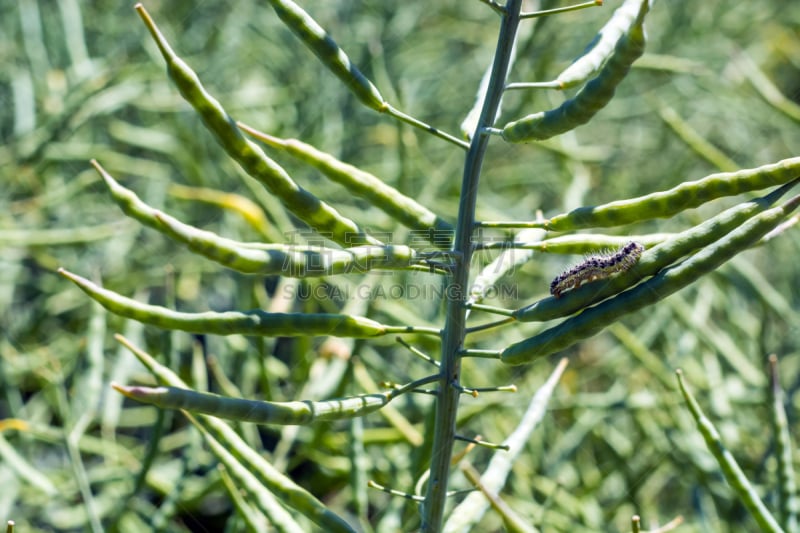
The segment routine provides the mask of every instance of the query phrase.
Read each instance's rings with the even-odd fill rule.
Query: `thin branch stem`
[[[516,385],[511,384],[511,385],[488,387],[469,388],[465,387],[462,388],[462,392],[469,395],[476,396],[480,393],[487,392],[501,392],[516,393],[518,389],[517,389]]]
[[[529,19],[564,13],[603,5],[603,0],[592,0],[579,4],[552,9],[533,12],[521,13],[520,15],[520,19]]]
[[[509,317],[496,321],[467,328],[464,333],[468,334],[473,333],[501,326],[507,324],[511,322],[515,322],[516,319],[512,317]]]
[[[368,487],[376,489],[391,495],[400,497],[411,500],[417,502],[424,502],[424,498],[421,496],[411,494],[394,489],[389,488],[379,484],[374,481],[370,480],[368,483]]]
[[[394,399],[402,394],[415,391],[419,387],[423,385],[437,381],[439,375],[432,375],[411,382],[397,388],[393,389],[390,393],[390,399]]]
[[[395,338],[397,342],[406,348],[413,354],[423,360],[436,366],[436,367],[440,367],[440,363],[422,351],[412,346],[399,336]]]
[[[542,228],[546,227],[546,221],[481,221],[476,223],[476,227],[501,229],[512,228]]]
[[[514,316],[515,311],[503,308],[481,304],[477,304],[473,303],[468,305],[468,309],[479,311],[482,311],[490,313],[509,317]]]
[[[501,356],[502,350],[490,350],[468,349],[464,349],[458,354],[462,357],[483,358],[495,359],[499,359]]]
[[[383,112],[401,121],[426,131],[455,145],[465,149],[469,149],[469,144],[465,141],[425,123],[396,109],[390,105],[386,104]]]
[[[480,440],[458,435],[455,436],[456,440],[467,442],[474,444],[477,446],[485,447],[491,449],[498,449],[507,451],[510,447],[507,445],[492,443]]]
[[[419,334],[439,336],[442,333],[440,329],[432,327],[422,326],[385,326],[385,332],[388,334],[394,333],[399,334]]]

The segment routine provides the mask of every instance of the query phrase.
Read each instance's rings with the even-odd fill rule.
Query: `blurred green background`
[[[146,381],[145,372],[111,338],[118,331],[138,341],[200,388],[274,400],[304,399],[314,394],[316,362],[339,352],[354,354],[375,380],[407,381],[430,371],[391,340],[339,346],[323,339],[205,338],[144,327],[105,313],[54,270],[62,266],[130,297],[186,311],[266,308],[289,295],[285,280],[243,276],[221,268],[127,219],[114,204],[88,161],[94,158],[147,202],[189,223],[238,240],[283,242],[302,227],[225,155],[171,84],[154,46],[131,6],[108,2],[18,0],[0,4],[0,368],[0,518],[14,519],[20,531],[108,529],[183,531],[243,531],[209,451],[181,416],[125,402],[107,384]],[[723,480],[678,396],[672,371],[679,367],[750,479],[774,509],[777,480],[766,406],[766,355],[777,353],[793,429],[800,383],[797,262],[800,240],[794,228],[655,307],[568,351],[571,362],[541,427],[536,431],[501,496],[542,531],[626,531],[633,513],[649,528],[683,515],[682,531],[756,531],[756,527]],[[621,86],[615,100],[588,125],[543,144],[509,145],[494,139],[485,163],[477,214],[484,219],[531,220],[538,208],[548,216],[579,205],[591,205],[665,189],[726,168],[751,168],[800,154],[800,8],[780,0],[681,2],[659,0],[648,17],[648,51]],[[457,210],[463,152],[362,107],[281,23],[266,2],[146,2],[147,7],[175,49],[234,117],[273,135],[298,138],[374,173],[451,221]],[[477,0],[434,2],[304,2],[305,6],[395,106],[446,131],[457,133],[495,46],[498,16]],[[282,469],[341,514],[357,513],[357,489],[349,480],[352,427],[328,423],[292,430],[240,425],[250,444],[264,449]],[[553,368],[556,359],[521,368],[472,359],[465,363],[466,386],[518,385],[518,394],[487,394],[462,400],[461,432],[499,442],[513,430],[528,400]],[[576,57],[621,2],[608,0],[605,6],[525,24],[511,81],[550,80]],[[377,413],[364,420],[364,452],[370,478],[409,492],[422,471],[413,461],[414,442]],[[392,233],[395,243],[410,238],[380,211],[287,157],[275,156],[299,183],[367,227]],[[539,256],[503,282],[517,298],[489,302],[512,309],[545,296],[550,279],[576,257]],[[440,301],[423,296],[405,301],[382,296],[361,304],[370,316],[392,323],[442,324]],[[371,490],[365,527],[381,531],[414,530],[415,505]],[[621,235],[683,230],[737,202],[729,198],[671,219],[614,229]],[[509,93],[499,123],[558,104],[564,96],[546,90]],[[430,400],[415,394],[391,404],[423,435]],[[482,335],[475,346],[496,349],[537,332],[540,326],[527,326]],[[677,119],[719,150],[716,158],[703,157],[675,131]],[[264,221],[252,223],[220,193],[250,197],[264,212]],[[349,302],[326,298],[285,302],[293,310],[337,310]],[[384,274],[377,282],[436,287],[435,277]],[[309,283],[329,291],[376,281],[339,277]],[[770,79],[786,100],[768,102],[760,76]],[[347,375],[333,392],[345,394],[364,391]],[[500,520],[489,513],[480,530],[499,531]],[[478,449],[470,457],[479,470],[491,454]],[[452,488],[469,486],[456,472]],[[205,202],[201,188],[217,191]],[[436,355],[437,345],[419,345]]]

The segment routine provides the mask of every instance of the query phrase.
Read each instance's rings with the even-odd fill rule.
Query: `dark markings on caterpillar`
[[[579,264],[562,273],[553,280],[550,286],[550,293],[557,298],[566,290],[580,287],[581,283],[606,278],[616,273],[626,271],[636,264],[645,248],[637,242],[630,242],[611,255],[605,255],[591,256]]]

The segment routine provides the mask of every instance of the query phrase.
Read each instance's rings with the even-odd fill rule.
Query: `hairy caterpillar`
[[[562,273],[553,280],[550,286],[550,293],[557,298],[566,290],[579,287],[583,282],[606,278],[615,273],[625,271],[635,265],[644,250],[644,246],[636,242],[630,242],[611,255],[591,256],[579,264]]]

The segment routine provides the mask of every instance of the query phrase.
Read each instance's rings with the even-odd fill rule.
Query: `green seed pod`
[[[386,405],[391,399],[391,392],[362,395],[324,401],[307,401],[273,402],[234,398],[182,388],[170,387],[149,387],[113,385],[115,389],[127,397],[137,401],[168,409],[184,409],[191,412],[210,415],[225,419],[261,424],[292,425],[305,425],[316,421],[344,419],[364,415],[377,410]]]
[[[538,237],[531,238],[525,237],[524,233],[517,234],[514,241],[498,241],[476,244],[475,249],[479,251],[493,250],[506,251],[524,250],[550,254],[587,254],[606,253],[610,250],[619,248],[631,241],[637,241],[648,249],[672,237],[675,233],[654,233],[635,235],[613,235],[593,233],[568,234],[546,239],[542,237],[547,233],[536,227],[534,234]]]
[[[657,218],[669,217],[685,210],[699,206],[714,199],[785,184],[800,176],[800,157],[795,157],[752,169],[712,174],[697,181],[685,182],[669,190],[657,192],[636,198],[617,201],[597,206],[580,207],[569,212],[558,215],[542,222],[541,227],[550,231],[568,231],[596,227],[610,227]]]
[[[351,527],[305,489],[297,485],[289,478],[274,468],[272,464],[250,446],[224,421],[214,417],[203,415],[194,416],[184,411],[185,416],[200,430],[212,450],[231,472],[238,472],[244,482],[241,488],[255,499],[265,487],[276,498],[288,507],[294,509],[320,526],[322,531],[339,532],[353,532]],[[128,348],[147,369],[163,384],[175,387],[188,388],[187,384],[169,368],[160,364],[151,356],[132,344],[122,336],[116,334],[115,339]]]
[[[297,277],[315,277],[347,273],[362,273],[374,269],[392,269],[409,268],[415,261],[415,250],[403,245],[380,245],[359,246],[342,249],[274,244],[248,243],[231,240],[184,223],[146,204],[132,191],[122,186],[96,162],[91,161],[108,186],[114,200],[126,214],[143,224],[159,231],[169,237],[185,244],[192,250],[229,268],[248,274],[278,274]]]
[[[399,329],[382,325],[372,320],[363,317],[338,314],[270,313],[259,310],[244,312],[229,311],[223,312],[184,313],[153,305],[145,304],[100,287],[86,279],[68,272],[60,268],[58,273],[74,282],[83,291],[111,312],[144,323],[167,329],[174,329],[195,333],[226,335],[236,334],[270,336],[333,336],[362,338],[379,336],[389,333],[397,333]]]
[[[800,204],[800,195],[781,206],[766,211],[752,218],[740,227],[681,263],[662,271],[651,279],[627,291],[586,310],[539,334],[509,346],[501,352],[501,360],[508,364],[525,364],[564,349],[579,341],[594,335],[623,316],[653,304],[688,285],[704,275],[712,271],[740,252],[750,247],[770,231],[785,220]]]
[[[161,225],[156,216],[157,210],[144,203],[134,192],[124,187],[111,176],[94,158],[90,163],[100,175],[108,188],[114,201],[122,210],[127,215],[144,225],[154,229],[159,230]]]
[[[343,81],[362,103],[371,108],[380,112],[385,111],[386,103],[379,91],[350,61],[346,54],[323,28],[305,11],[290,0],[269,0],[278,16],[303,42],[322,62],[327,68]]]
[[[685,385],[682,371],[678,369],[677,374],[679,387],[686,403],[706,444],[708,450],[715,458],[728,484],[734,491],[738,499],[747,509],[761,531],[771,533],[782,533],[784,530],[762,501],[757,490],[750,482],[742,469],[735,460],[733,456],[724,446],[722,437],[709,418],[703,412],[698,402]]]
[[[249,243],[237,242],[183,223],[166,214],[158,212],[155,217],[162,223],[161,231],[172,238],[184,243],[192,250],[224,266],[246,274],[278,274],[291,277],[306,278],[351,273],[363,273],[376,269],[408,269],[415,263],[416,251],[405,245],[380,245],[359,246],[341,249],[295,245]]]
[[[586,84],[573,98],[566,101],[556,109],[535,113],[504,125],[501,134],[506,141],[515,143],[546,139],[573,129],[587,122],[601,109],[606,106],[613,96],[618,85],[627,74],[633,62],[643,54],[645,46],[644,17],[648,10],[649,2],[645,1],[641,6],[635,21],[628,32],[619,38],[612,54],[597,76]]]
[[[405,195],[379,178],[354,166],[336,159],[335,157],[297,139],[282,139],[258,131],[240,123],[243,130],[269,146],[286,152],[292,156],[312,166],[334,181],[346,187],[349,192],[367,199],[376,207],[406,226],[419,232],[423,232],[436,247],[448,248],[451,244],[453,231],[452,225],[410,197]]]
[[[538,244],[542,246],[533,248],[542,253],[557,254],[590,254],[605,253],[612,249],[616,249],[632,241],[638,242],[647,248],[651,248],[674,236],[674,233],[655,233],[635,235],[613,235],[590,233],[564,235],[543,240]]]
[[[655,274],[678,261],[685,256],[718,240],[754,216],[765,211],[797,183],[792,181],[766,196],[733,207],[700,224],[685,231],[674,235],[643,253],[638,263],[629,270],[599,283],[591,283],[570,292],[568,296],[561,298],[548,297],[514,312],[512,316],[521,322],[544,321],[569,315],[620,292]]]
[[[194,71],[174,52],[143,6],[139,3],[136,8],[159,48],[167,64],[168,73],[183,97],[199,114],[207,128],[226,151],[250,175],[256,179],[278,198],[286,208],[317,231],[326,235],[339,244],[345,246],[361,244],[381,244],[378,240],[371,237],[353,221],[345,217],[332,207],[295,183],[282,167],[268,157],[257,144],[247,139],[219,102],[207,92]]]
[[[613,52],[615,45],[622,36],[630,33],[633,27],[648,8],[649,0],[626,0],[614,13],[579,57],[568,67],[557,76],[553,83],[560,89],[570,88],[586,82],[589,78],[597,73]]]
[[[194,416],[184,411],[185,416],[201,433],[210,450],[229,471],[238,471],[245,482],[241,488],[249,498],[257,498],[260,490],[266,489],[287,508],[296,510],[296,514],[307,518],[318,526],[317,530],[332,533],[354,533],[354,530],[345,519],[339,516],[326,505],[305,489],[280,472],[225,422],[214,417],[203,415]],[[276,519],[274,523],[279,529],[288,530],[277,522],[281,506],[274,504],[265,515]]]

